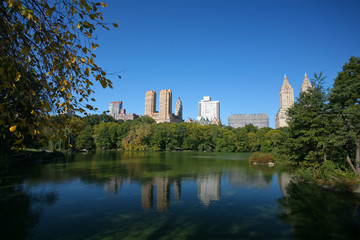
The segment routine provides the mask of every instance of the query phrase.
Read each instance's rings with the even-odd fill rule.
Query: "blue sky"
[[[97,40],[100,46],[95,52],[97,56],[97,63],[110,73],[120,72],[122,79],[113,76],[109,76],[113,83],[114,89],[102,89],[99,84],[95,84],[95,105],[100,111],[107,110],[110,102],[121,100],[128,113],[144,114],[145,93],[149,90],[157,90],[158,96],[161,89],[171,89],[173,93],[173,112],[177,97],[182,98],[184,119],[198,117],[198,102],[205,96],[210,96],[214,100],[220,100],[221,121],[227,125],[229,114],[267,113],[270,120],[270,127],[275,128],[275,116],[280,106],[279,93],[285,72],[294,90],[295,97],[298,97],[305,71],[311,79],[313,74],[322,71],[326,77],[326,87],[330,87],[344,63],[352,56],[360,56],[360,1],[341,0],[337,1],[331,0],[322,1],[292,0],[173,0],[108,0],[108,7],[103,12],[106,23],[119,21],[119,28],[108,31],[98,30]]]

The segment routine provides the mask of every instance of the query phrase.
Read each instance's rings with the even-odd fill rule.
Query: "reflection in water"
[[[32,192],[20,182],[17,180],[16,182],[8,183],[0,180],[0,235],[1,239],[27,239],[34,236],[32,229],[39,222],[44,206],[54,204],[57,200],[57,195],[54,191],[35,193]]]
[[[262,188],[269,187],[269,186],[271,182],[267,181],[264,176],[260,170],[253,173],[254,174],[249,174],[247,170],[245,169],[236,169],[236,171],[231,171],[229,174],[229,184],[233,186],[237,186],[251,188],[255,187],[258,188]]]
[[[156,177],[152,180],[142,184],[142,207],[145,209],[151,209],[153,205],[154,193],[154,186],[156,189],[156,207],[158,211],[167,211],[169,210],[170,202],[170,183],[168,179],[169,178],[161,177]]]
[[[291,183],[292,179],[291,175],[290,174],[286,172],[282,172],[282,173],[278,175],[278,182],[279,186],[285,197],[288,197],[289,195],[287,190],[290,183]]]
[[[151,209],[153,205],[153,188],[154,190],[153,183],[150,181],[147,182],[142,184],[142,207],[145,209]]]
[[[296,184],[291,182],[286,189],[287,196],[278,200],[280,205],[284,211],[278,215],[279,219],[284,222],[290,224],[293,228],[295,239],[360,239],[360,200],[359,196],[344,193],[334,192],[313,185],[301,183]]]
[[[181,179],[179,180],[174,180],[173,185],[174,196],[175,200],[180,200],[181,192]]]
[[[157,210],[162,211],[166,211],[169,209],[170,201],[170,185],[168,179],[164,177],[156,177],[154,181],[155,182],[156,190],[156,204]]]
[[[118,193],[118,192],[121,188],[122,187],[123,179],[118,177],[112,177],[111,179],[106,182],[105,181],[104,187],[105,191],[109,193]]]
[[[122,153],[113,151],[99,153],[92,155],[74,155],[64,161],[34,166],[19,172],[0,177],[0,239],[65,239],[69,240],[82,239],[261,239],[317,238],[348,238],[357,239],[360,229],[359,213],[360,205],[359,200],[350,195],[330,192],[290,183],[290,176],[276,167],[272,168],[248,165],[248,154],[201,153]]]
[[[220,199],[220,184],[221,174],[219,173],[208,173],[206,174],[201,174],[199,175],[197,180],[198,184],[198,196],[201,201],[205,206],[209,205],[211,201],[216,201]]]

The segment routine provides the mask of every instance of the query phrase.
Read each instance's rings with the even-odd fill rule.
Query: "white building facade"
[[[197,120],[200,121],[201,119],[205,119],[207,121],[212,121],[215,119],[220,120],[220,105],[219,101],[211,101],[211,97],[209,96],[204,96],[204,97],[198,104],[199,110]]]

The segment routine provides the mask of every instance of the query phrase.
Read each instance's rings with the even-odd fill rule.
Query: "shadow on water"
[[[20,182],[16,181],[10,184],[6,182],[2,181],[0,185],[0,217],[1,239],[11,239],[18,240],[25,239],[31,239],[34,235],[33,229],[39,221],[42,214],[43,206],[54,204],[57,200],[57,193],[52,191],[39,193],[33,193]]]
[[[287,196],[278,200],[278,202],[283,211],[278,217],[282,221],[291,225],[293,229],[295,239],[360,239],[360,197],[349,193],[334,192],[311,184],[300,183],[296,184],[292,182],[286,187]]]

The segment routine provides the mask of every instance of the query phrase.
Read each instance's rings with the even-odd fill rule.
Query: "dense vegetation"
[[[196,123],[162,123],[156,124],[152,118],[145,116],[132,121],[115,121],[112,117],[105,115],[91,115],[84,118],[68,118],[64,116],[53,117],[58,121],[63,120],[68,133],[66,139],[54,138],[51,135],[43,137],[47,140],[45,144],[50,148],[55,149],[73,149],[80,150],[85,149],[89,150],[94,149],[118,149],[134,151],[175,151],[179,150],[229,152],[249,152],[260,151],[271,152],[286,141],[285,135],[285,131],[281,129],[264,128],[260,129],[251,125],[241,128],[234,129],[230,127],[211,125],[200,125]]]
[[[343,71],[340,72],[335,80],[332,88],[328,90],[324,90],[323,83],[324,78],[321,73],[314,75],[313,86],[308,92],[302,93],[293,107],[289,109],[289,123],[287,139],[284,148],[289,160],[301,167],[300,175],[304,180],[317,182],[323,184],[344,188],[351,188],[357,185],[360,174],[360,62],[360,58],[351,57],[348,63],[343,66]]]

